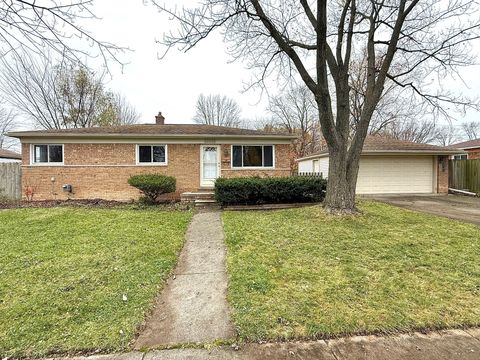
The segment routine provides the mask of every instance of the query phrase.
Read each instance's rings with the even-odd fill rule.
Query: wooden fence
[[[451,188],[473,192],[480,194],[480,159],[473,159],[469,160],[449,160],[449,187]]]
[[[21,199],[22,194],[21,179],[21,164],[17,162],[0,162],[0,197],[6,197],[10,199]]]

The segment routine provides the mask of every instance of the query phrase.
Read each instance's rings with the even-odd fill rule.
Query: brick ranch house
[[[463,151],[453,147],[445,147],[399,140],[378,136],[368,136],[365,141],[360,159],[358,178],[356,188],[358,194],[416,194],[448,193],[448,157],[457,154],[462,154]],[[297,159],[299,172],[311,172],[322,173],[324,177],[328,177],[329,163],[329,151],[325,150]]]
[[[460,149],[466,152],[466,154],[461,155],[457,155],[452,158],[457,159],[480,159],[480,139],[473,139],[475,140],[471,140],[451,145],[452,146],[456,148]]]
[[[33,189],[33,200],[58,199],[79,199],[98,198],[116,200],[128,200],[137,199],[141,193],[127,183],[129,177],[136,174],[157,173],[173,176],[177,179],[176,199],[184,192],[194,192],[200,189],[212,189],[216,177],[234,177],[255,175],[262,176],[286,176],[291,174],[292,146],[295,136],[285,134],[209,125],[165,124],[163,116],[159,113],[154,124],[130,125],[110,127],[12,132],[8,135],[19,138],[22,144],[22,181],[24,189]]]

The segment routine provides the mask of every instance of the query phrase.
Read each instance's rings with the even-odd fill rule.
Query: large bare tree
[[[431,117],[422,101],[413,96],[411,89],[405,89],[392,82],[387,81],[381,96],[375,108],[370,121],[368,133],[374,135],[392,132],[387,130],[390,128],[399,129],[407,125],[415,127],[415,123],[420,119],[423,124],[426,117]],[[364,70],[368,68],[368,55],[366,50],[359,52],[351,62],[349,75],[351,130],[350,136],[354,136],[358,125],[361,121],[367,94],[368,72]],[[414,70],[407,80],[410,81],[417,75]],[[398,132],[391,134],[391,136],[395,136]]]
[[[193,119],[196,123],[201,124],[235,127],[239,127],[242,123],[241,116],[241,109],[236,101],[225,96],[219,95],[208,95],[200,94],[197,100],[195,117]]]
[[[6,102],[16,109],[18,113],[29,119],[35,126],[46,129],[57,128],[73,128],[127,124],[136,122],[139,116],[132,106],[121,95],[106,91],[103,79],[103,74],[97,74],[83,65],[71,62],[65,58],[57,63],[47,55],[38,57],[26,52],[20,54],[14,53],[0,60],[0,87]]]
[[[412,91],[414,95],[423,99],[436,112],[446,114],[444,103],[462,108],[471,105],[471,101],[447,92],[434,91],[424,80],[435,73],[440,74],[439,80],[457,72],[458,67],[471,64],[473,60],[468,44],[473,39],[478,39],[479,24],[477,14],[479,9],[476,0],[346,0],[340,1],[314,0],[205,0],[195,7],[178,10],[155,4],[178,22],[178,28],[165,36],[164,43],[167,47],[178,46],[184,50],[191,49],[216,29],[222,30],[232,57],[245,59],[250,67],[258,70],[258,84],[262,85],[267,75],[280,72],[288,77],[299,76],[314,96],[319,112],[318,116],[330,155],[329,177],[325,205],[328,210],[335,213],[355,213],[355,191],[361,151],[372,117],[386,87],[391,83]],[[367,81],[364,100],[355,134],[350,137],[350,67],[356,53],[367,50],[367,62],[361,70],[365,72]],[[411,79],[412,70],[422,75]]]
[[[93,0],[5,0],[0,2],[0,51],[2,56],[10,52],[25,51],[42,56],[47,51],[66,58],[72,61],[81,62],[87,57],[101,57],[106,66],[111,59],[121,64],[118,54],[124,49],[112,43],[98,39],[86,29],[82,22],[97,18],[92,10]]]

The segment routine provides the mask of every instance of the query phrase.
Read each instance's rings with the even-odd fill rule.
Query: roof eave
[[[370,150],[362,151],[361,155],[391,155],[395,154],[402,155],[449,155],[466,154],[466,152],[461,150],[455,150],[450,150]],[[325,153],[317,154],[304,157],[300,158],[295,161],[307,160],[329,156],[329,153]]]
[[[476,145],[474,146],[464,147],[460,147],[460,149],[467,150],[476,149],[480,149],[480,145]]]
[[[79,134],[67,133],[41,133],[33,131],[34,132],[10,132],[5,135],[17,138],[53,138],[51,139],[60,138],[92,138],[99,139],[106,138],[110,139],[115,138],[158,138],[167,139],[171,138],[174,139],[183,138],[187,139],[200,138],[245,138],[268,139],[295,139],[299,137],[297,135],[279,134],[209,134],[134,134],[117,133],[107,134],[83,133]]]
[[[424,154],[425,155],[444,155],[463,154],[467,154],[463,151],[454,149],[450,150],[437,150],[431,149],[433,150],[371,150],[363,151],[361,155],[375,154],[373,155],[388,154],[396,154],[415,155],[419,154],[420,155]]]

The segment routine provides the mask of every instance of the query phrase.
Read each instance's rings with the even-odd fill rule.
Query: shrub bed
[[[142,191],[145,196],[148,203],[155,203],[158,197],[163,194],[175,192],[176,188],[176,180],[174,177],[157,174],[147,174],[145,175],[136,175],[132,176],[128,179],[128,183],[132,186]]]
[[[276,203],[313,202],[324,200],[323,199],[326,188],[326,180],[320,177],[270,177],[266,178],[254,177],[224,178],[217,179],[215,183],[215,200],[222,205],[244,204],[249,205],[255,204]]]

